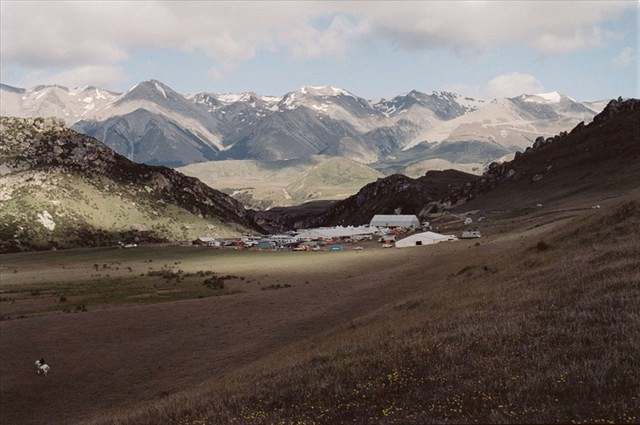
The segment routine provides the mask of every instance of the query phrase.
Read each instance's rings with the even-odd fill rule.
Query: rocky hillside
[[[534,207],[538,204],[552,202],[572,196],[584,198],[613,190],[620,191],[640,188],[640,100],[636,99],[613,100],[586,126],[582,121],[569,133],[563,132],[553,137],[538,137],[532,146],[519,153],[511,161],[491,163],[481,177],[454,171],[430,171],[424,177],[412,179],[402,175],[393,175],[365,186],[355,195],[346,200],[324,205],[324,209],[316,207],[312,210],[295,209],[285,213],[280,211],[280,218],[272,218],[273,212],[261,213],[258,220],[275,222],[284,228],[342,224],[364,224],[375,214],[399,212],[422,215],[438,210],[464,206],[465,209],[479,209],[508,210]]]
[[[207,186],[194,178],[188,177],[168,168],[138,164],[128,160],[96,140],[66,128],[62,122],[55,119],[27,119],[0,117],[0,132],[3,142],[0,149],[0,250],[4,251],[85,245],[104,245],[122,241],[145,240],[183,240],[205,234],[214,236],[234,235],[244,232],[260,230],[253,220],[252,212],[247,210],[236,200]]]
[[[640,187],[640,99],[619,99],[610,102],[589,124],[580,123],[568,133],[564,132],[550,138],[538,137],[532,146],[516,154],[512,161],[490,164],[483,176],[456,196],[472,202],[468,208],[484,207],[501,208],[529,207],[541,202],[551,202],[562,197],[614,190],[618,191]]]
[[[458,198],[449,194],[463,193],[479,176],[453,170],[431,171],[416,180],[399,174],[392,175],[378,180],[365,186],[356,194],[344,200],[329,204],[324,204],[329,208],[319,211],[316,207],[316,214],[312,215],[308,211],[298,208],[294,210],[297,214],[285,214],[281,211],[259,213],[258,219],[267,221],[272,220],[278,220],[282,227],[297,228],[338,225],[356,225],[367,224],[375,214],[392,214],[397,213],[422,215],[456,203]],[[274,217],[275,213],[288,218],[289,222],[283,223],[281,217]]]

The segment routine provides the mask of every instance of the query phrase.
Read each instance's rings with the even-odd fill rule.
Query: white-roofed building
[[[450,241],[457,240],[456,236],[450,235],[445,235],[432,232],[424,232],[415,234],[396,242],[395,246],[399,248],[406,247],[419,246],[430,245],[445,241]]]
[[[420,227],[420,223],[418,219],[415,215],[375,215],[370,222],[370,226],[383,227],[394,227],[409,228],[413,227],[416,228]]]

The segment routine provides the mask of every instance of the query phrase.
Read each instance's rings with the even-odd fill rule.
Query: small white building
[[[207,246],[212,247],[220,247],[222,243],[221,242],[221,241],[213,237],[205,236],[201,236],[194,241],[194,244]]]
[[[410,228],[412,227],[417,228],[420,226],[420,222],[415,215],[384,215],[376,214],[372,219],[369,226],[374,227],[389,227]]]
[[[396,242],[395,246],[399,248],[406,247],[419,246],[430,245],[446,241],[454,241],[458,239],[452,235],[445,235],[432,232],[428,231],[429,232],[424,232],[415,234],[403,239]]]

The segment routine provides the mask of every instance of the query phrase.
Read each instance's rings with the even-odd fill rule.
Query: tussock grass
[[[407,300],[327,334],[288,347],[227,378],[203,388],[168,397],[144,409],[111,415],[96,423],[123,424],[349,424],[498,423],[603,422],[636,423],[640,420],[640,246],[637,236],[640,223],[640,208],[633,202],[607,215],[597,214],[569,225],[562,234],[546,235],[552,250],[523,248],[519,261],[499,263],[493,273],[469,273],[478,267],[464,269],[441,282],[433,282]]]

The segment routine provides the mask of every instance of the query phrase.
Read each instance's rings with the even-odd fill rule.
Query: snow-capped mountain
[[[378,113],[367,100],[356,96],[346,90],[330,86],[306,86],[294,91],[287,93],[278,104],[278,110],[282,112],[294,110],[298,108],[305,107],[310,109],[320,115],[325,115],[337,120],[344,120],[356,128],[360,131],[368,131],[380,125],[378,119]]]
[[[557,92],[530,95],[526,94],[512,98],[502,98],[479,102],[464,113],[430,127],[426,127],[411,141],[404,146],[405,150],[424,142],[449,143],[468,141],[479,141],[498,145],[512,151],[527,148],[537,136],[550,136],[567,129],[582,121],[589,122],[598,111]]]
[[[385,115],[391,117],[395,117],[416,109],[427,115],[432,115],[441,120],[448,120],[475,110],[483,104],[485,100],[480,100],[462,96],[458,94],[444,91],[427,94],[414,90],[404,95],[397,96],[389,100],[383,99],[373,106]]]
[[[78,88],[70,89],[63,86],[54,85],[46,86],[42,85],[28,89],[18,88],[6,85],[0,83],[0,92],[2,96],[0,104],[0,115],[7,116],[34,117],[39,116],[53,116],[63,119],[66,123],[71,124],[87,117],[92,117],[96,112],[111,103],[118,97],[118,93],[94,87],[87,86]]]
[[[26,89],[0,85],[1,114],[25,117],[52,116],[61,118],[78,130],[101,140],[130,159],[141,162],[174,166],[210,160],[231,159],[277,160],[303,158],[318,154],[345,157],[384,168],[385,164],[400,163],[403,167],[414,162],[432,159],[472,163],[485,162],[530,145],[536,137],[549,135],[571,128],[580,121],[589,121],[604,106],[604,102],[579,102],[558,93],[524,94],[515,98],[486,100],[476,99],[445,91],[428,94],[414,90],[387,100],[372,102],[347,90],[330,86],[306,86],[279,96],[263,96],[252,92],[236,93],[198,93],[186,96],[157,80],[140,82],[123,94],[92,87],[70,89],[60,86],[42,86]]]

